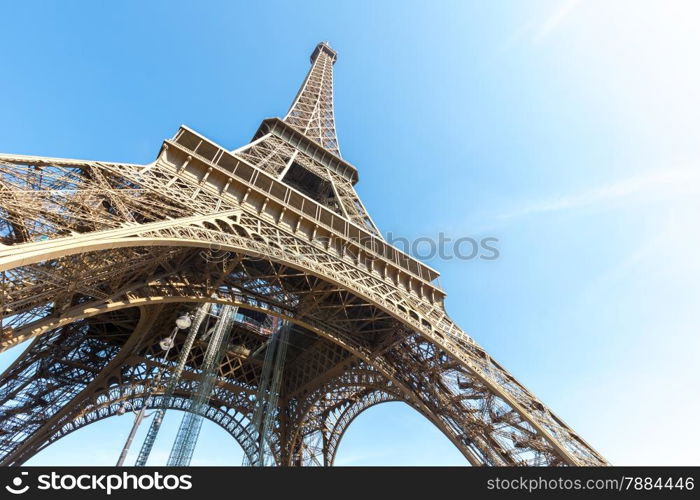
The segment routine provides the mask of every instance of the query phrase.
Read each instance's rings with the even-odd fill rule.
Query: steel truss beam
[[[139,165],[0,154],[0,273],[1,350],[31,339],[33,344],[0,379],[0,455],[4,464],[19,464],[57,439],[90,422],[113,415],[125,400],[137,409],[159,364],[156,347],[176,316],[203,303],[228,304],[241,310],[215,381],[199,413],[227,428],[250,458],[256,456],[259,437],[251,422],[262,371],[264,346],[271,334],[271,316],[292,324],[275,420],[267,438],[277,464],[332,465],[346,427],[365,409],[385,401],[404,401],[438,426],[473,465],[604,465],[606,461],[450,319],[443,304],[445,294],[435,282],[439,273],[385,242],[355,192],[356,169],[340,157],[332,111],[332,67],[337,55],[324,43],[314,52],[311,71],[284,120],[266,120],[251,144],[230,152],[184,126],[165,144],[153,164]],[[186,408],[208,341],[196,341],[171,399],[159,388],[151,406]],[[165,368],[173,369],[185,338],[180,338]],[[301,181],[310,183],[305,193],[296,188]]]

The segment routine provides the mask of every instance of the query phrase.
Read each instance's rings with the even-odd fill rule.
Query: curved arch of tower
[[[144,165],[0,154],[0,270],[2,277],[0,350],[27,341],[28,348],[0,378],[0,464],[18,465],[68,433],[95,421],[141,407],[190,410],[221,425],[239,442],[251,464],[265,447],[273,465],[332,465],[342,436],[355,417],[367,408],[386,401],[404,401],[436,425],[473,465],[605,465],[606,461],[453,322],[444,310],[444,291],[435,283],[439,273],[386,242],[356,193],[357,169],[340,156],[333,111],[333,68],[338,54],[324,41],[313,50],[310,70],[285,118],[265,119],[249,144],[231,151],[184,126],[164,143],[156,160]],[[200,407],[193,404],[213,334],[204,327],[201,332],[172,329],[177,316],[197,314],[203,304],[214,304],[211,309],[236,306],[214,372],[214,382]],[[161,341],[173,335],[173,347],[164,355]],[[173,375],[179,358],[184,364],[181,374]],[[167,385],[156,374],[171,374]]]

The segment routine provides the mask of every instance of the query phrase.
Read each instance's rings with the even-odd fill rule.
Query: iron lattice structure
[[[260,456],[260,435],[252,421],[273,319],[290,323],[283,371],[270,426],[266,451],[278,465],[332,465],[342,436],[355,417],[366,409],[387,401],[404,401],[436,425],[473,465],[603,465],[606,461],[453,322],[444,310],[444,291],[435,283],[439,273],[385,242],[356,193],[357,170],[341,157],[334,124],[332,82],[336,52],[323,42],[313,50],[311,69],[285,118],[265,119],[250,143],[231,152],[183,125],[162,147],[155,161],[145,165],[12,155],[0,155],[0,244],[2,350],[30,340],[29,347],[0,379],[0,456],[4,465],[18,465],[58,439],[90,423],[119,413],[124,401],[132,407],[192,409],[226,429],[241,446],[251,464]],[[184,312],[193,312],[203,303],[225,304],[239,309],[212,390],[202,405],[190,405],[208,344],[202,336],[195,339],[180,378],[168,388],[150,386],[157,371],[174,369],[187,334],[180,330],[166,360],[157,344],[171,333],[174,319]]]

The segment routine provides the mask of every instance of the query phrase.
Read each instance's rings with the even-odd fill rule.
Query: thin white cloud
[[[538,43],[542,41],[554,31],[569,15],[572,11],[580,2],[580,0],[569,0],[563,4],[549,16],[536,32],[533,37],[533,42]]]
[[[654,171],[613,182],[585,191],[555,198],[542,200],[525,204],[512,210],[496,216],[501,219],[507,219],[540,213],[587,208],[604,208],[620,203],[630,203],[660,200],[676,199],[685,196],[700,196],[700,169],[677,169]]]
[[[503,42],[494,49],[495,54],[502,54],[511,50],[515,47],[525,43],[537,45],[552,33],[568,16],[581,0],[568,0],[560,6],[548,17],[543,22],[534,16],[526,20],[508,35]]]

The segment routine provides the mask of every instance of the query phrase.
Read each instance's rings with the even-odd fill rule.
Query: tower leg
[[[141,315],[135,328],[131,331],[124,331],[120,334],[100,336],[94,321],[79,321],[50,332],[36,339],[22,356],[4,373],[0,383],[0,447],[1,465],[20,465],[46,446],[51,435],[83,409],[78,403],[86,400],[92,394],[104,387],[152,326],[160,307],[141,308]],[[122,345],[114,341],[117,335],[126,339]]]

